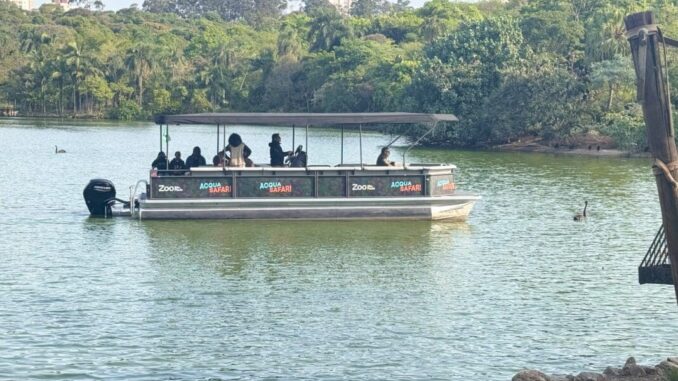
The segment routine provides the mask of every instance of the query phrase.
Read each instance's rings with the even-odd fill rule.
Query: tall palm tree
[[[71,41],[65,46],[64,52],[66,59],[66,63],[69,68],[69,75],[71,79],[73,88],[72,90],[73,102],[73,113],[76,114],[80,108],[79,107],[78,97],[79,91],[79,82],[82,76],[81,71],[82,52],[79,45],[75,41]]]
[[[59,55],[56,60],[52,61],[50,77],[53,80],[57,81],[58,91],[59,91],[58,95],[57,112],[59,115],[63,115],[64,111],[64,103],[63,99],[64,85],[64,80],[68,74],[68,66],[66,60],[63,56]]]
[[[277,44],[277,55],[280,57],[290,57],[298,59],[301,53],[302,48],[297,31],[292,27],[286,24],[280,31],[278,35]]]
[[[336,10],[323,9],[319,11],[311,22],[308,36],[311,43],[310,51],[330,51],[340,44],[342,39],[352,35],[352,30],[343,21],[340,15]]]
[[[127,51],[125,62],[127,68],[131,71],[137,86],[137,99],[139,107],[141,108],[143,104],[144,81],[148,78],[158,62],[152,45],[143,42],[135,45]]]
[[[628,55],[629,45],[625,36],[625,27],[623,21],[625,15],[642,10],[640,6],[628,3],[625,7],[610,3],[599,9],[591,18],[589,27],[587,29],[587,54],[589,58],[596,61],[601,60],[611,59],[618,55]]]

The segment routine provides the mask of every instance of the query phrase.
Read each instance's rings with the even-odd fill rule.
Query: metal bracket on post
[[[637,39],[639,40],[638,59],[638,65],[635,66],[637,81],[637,102],[643,102],[645,98],[645,85],[647,72],[646,67],[647,63],[648,35],[653,34],[657,34],[658,30],[657,26],[655,24],[651,24],[629,30],[626,33],[627,40]]]

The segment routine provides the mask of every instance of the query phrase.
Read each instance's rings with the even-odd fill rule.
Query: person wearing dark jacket
[[[176,150],[175,155],[175,156],[169,164],[169,169],[171,170],[171,174],[174,175],[183,175],[183,174],[182,170],[186,170],[186,166],[185,162],[181,159],[181,152]]]
[[[200,147],[196,146],[197,147],[194,147],[192,155],[189,156],[186,161],[186,169],[191,169],[189,168],[195,167],[206,166],[206,162],[205,158],[201,155],[201,152]]]
[[[156,158],[152,163],[152,168],[158,169],[158,173],[164,173],[167,169],[167,158],[164,152],[160,151],[162,152],[159,152]]]
[[[293,151],[283,151],[281,144],[281,139],[280,134],[276,133],[272,135],[272,141],[269,145],[270,149],[270,165],[273,167],[284,167],[284,158],[293,154]]]

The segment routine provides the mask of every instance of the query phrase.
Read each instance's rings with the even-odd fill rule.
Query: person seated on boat
[[[184,161],[181,157],[181,152],[176,150],[175,155],[175,156],[169,164],[170,173],[173,175],[183,175],[185,170],[186,170],[186,165]]]
[[[213,157],[213,164],[215,167],[219,167],[228,166],[228,160],[226,159],[224,151],[223,150],[216,153],[218,154]]]
[[[192,155],[191,155],[187,158],[185,163],[186,167],[186,169],[190,170],[193,166],[194,167],[206,166],[206,162],[205,158],[201,155],[201,151],[200,147],[196,146],[197,147],[194,147]]]
[[[254,167],[253,162],[249,158],[252,152],[250,148],[242,142],[242,139],[239,134],[234,133],[229,136],[229,145],[224,149],[230,153],[230,157],[228,157],[229,165],[231,167]]]
[[[289,156],[287,160],[289,161],[290,167],[306,167],[307,165],[307,155],[305,151],[303,151],[303,146],[299,145],[295,151],[294,154]]]
[[[378,157],[376,163],[377,166],[395,166],[395,162],[391,161],[388,160],[390,153],[390,151],[388,147],[383,147],[381,151],[381,153]]]
[[[156,158],[152,163],[152,168],[156,170],[157,170],[158,175],[165,174],[167,170],[168,166],[167,158],[164,152],[162,151],[160,152],[159,152]]]
[[[269,144],[270,150],[270,165],[273,167],[284,167],[284,158],[293,154],[293,151],[283,151],[281,144],[281,139],[280,134],[276,133],[272,135],[272,140]]]

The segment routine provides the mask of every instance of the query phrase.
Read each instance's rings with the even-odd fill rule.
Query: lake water
[[[510,153],[467,152],[419,149],[409,154],[412,162],[450,162],[459,165],[460,188],[483,195],[466,223],[412,222],[250,222],[204,221],[143,222],[122,218],[107,220],[89,218],[81,193],[89,178],[102,177],[112,180],[124,198],[130,185],[145,177],[158,149],[158,128],[150,123],[86,123],[0,119],[3,164],[0,173],[0,379],[49,379],[192,380],[225,379],[508,380],[524,366],[554,373],[600,371],[633,355],[640,363],[655,364],[668,355],[677,355],[678,311],[671,286],[637,284],[637,267],[661,223],[655,185],[648,159],[614,159]],[[180,149],[186,158],[194,145],[200,145],[209,162],[216,149],[215,127],[173,126],[169,151]],[[311,128],[308,151],[311,163],[337,163],[340,157],[338,131]],[[242,127],[237,129],[254,152],[255,162],[267,161],[270,134],[279,130],[285,147],[291,147],[291,129]],[[390,137],[371,133],[364,138],[365,162],[372,162]],[[351,132],[345,154],[348,161],[358,162],[358,138]],[[572,217],[582,206],[589,200],[589,219],[584,223],[573,222]],[[305,144],[304,131],[297,131],[296,144]],[[54,145],[68,152],[55,155]]]

